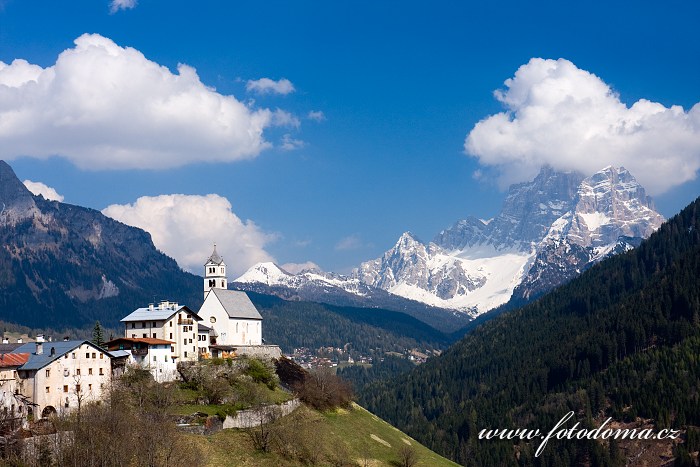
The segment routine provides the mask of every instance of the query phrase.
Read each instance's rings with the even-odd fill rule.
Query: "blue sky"
[[[47,69],[85,33],[96,34],[122,48],[129,47],[176,75],[180,62],[194,68],[201,83],[255,111],[279,112],[266,122],[261,136],[271,147],[254,147],[244,159],[206,160],[220,147],[206,140],[206,130],[181,135],[190,157],[179,168],[160,161],[144,169],[114,162],[116,152],[101,153],[96,149],[114,143],[117,134],[137,152],[152,143],[118,127],[122,121],[115,117],[104,128],[95,123],[61,136],[39,125],[26,138],[41,143],[32,151],[15,140],[6,143],[0,127],[0,147],[20,178],[46,183],[71,203],[102,209],[112,205],[133,205],[139,197],[176,194],[193,195],[216,194],[229,200],[234,217],[208,232],[191,225],[168,226],[170,232],[197,232],[184,243],[161,231],[162,249],[188,265],[209,246],[194,248],[193,243],[219,242],[228,261],[241,265],[269,258],[281,263],[312,261],[325,269],[344,272],[390,248],[403,231],[410,230],[426,241],[456,220],[471,215],[487,218],[496,213],[504,196],[503,185],[547,156],[536,151],[524,162],[507,157],[485,134],[482,155],[465,155],[465,139],[479,121],[504,111],[524,111],[494,97],[494,92],[534,57],[569,60],[573,66],[563,80],[590,73],[609,86],[627,108],[642,99],[667,107],[682,106],[681,119],[662,123],[645,146],[682,125],[686,133],[671,141],[659,141],[657,153],[644,156],[668,166],[652,193],[662,214],[670,216],[700,194],[696,175],[700,151],[697,122],[689,111],[700,99],[700,37],[697,33],[699,2],[590,2],[572,4],[568,2],[166,2],[142,0],[132,7],[110,12],[110,0],[58,2],[4,0],[0,14],[0,60],[8,65],[18,58]],[[206,198],[159,198],[145,210],[178,203],[177,219],[202,219],[196,203],[212,201]],[[247,90],[248,81],[289,79],[295,90],[286,94]],[[111,73],[108,69],[92,70],[84,63],[72,69],[76,79],[90,80],[94,73]],[[43,96],[42,112],[54,111],[66,101]],[[667,180],[671,173],[689,172],[688,181],[679,185]],[[607,146],[597,144],[594,158],[605,166]],[[664,164],[678,148],[684,159]],[[94,140],[88,148],[68,138]],[[575,169],[582,155],[571,153],[570,162]],[[174,128],[168,125],[155,140]]]

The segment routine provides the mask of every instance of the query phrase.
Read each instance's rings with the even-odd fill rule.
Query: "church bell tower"
[[[212,288],[216,288],[225,290],[227,289],[226,266],[222,257],[217,252],[215,243],[213,252],[207,260],[204,266],[205,267],[204,282],[204,299]]]

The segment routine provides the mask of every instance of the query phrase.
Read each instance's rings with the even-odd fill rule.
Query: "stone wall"
[[[302,403],[296,398],[278,405],[268,405],[255,409],[248,409],[237,412],[235,416],[227,416],[223,423],[223,429],[238,428],[248,428],[258,426],[262,423],[267,423],[275,420],[280,417],[288,415],[298,408]]]
[[[252,345],[248,346],[242,345],[235,345],[235,351],[237,355],[246,355],[252,357],[264,359],[276,359],[281,358],[282,354],[280,347],[276,345]]]

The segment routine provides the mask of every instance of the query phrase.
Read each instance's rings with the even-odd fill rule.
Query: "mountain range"
[[[471,319],[509,301],[524,302],[568,281],[605,257],[633,248],[657,229],[664,221],[643,188],[626,168],[609,166],[588,177],[576,172],[559,172],[544,166],[533,181],[511,186],[499,213],[488,221],[469,216],[437,234],[431,242],[423,242],[410,232],[403,233],[397,243],[380,257],[363,263],[348,276],[312,270],[291,274],[270,263],[255,265],[236,280],[237,286],[289,296],[299,295],[307,299],[322,301],[337,300],[337,296],[381,297],[384,302],[390,302],[389,296],[399,297],[443,309],[451,309]]]

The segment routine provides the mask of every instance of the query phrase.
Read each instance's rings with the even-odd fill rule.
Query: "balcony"
[[[190,319],[178,319],[178,324],[181,325],[193,325],[193,319],[189,318]]]
[[[132,348],[131,351],[132,355],[137,356],[146,356],[148,353],[148,348]]]

